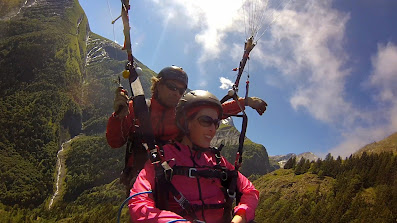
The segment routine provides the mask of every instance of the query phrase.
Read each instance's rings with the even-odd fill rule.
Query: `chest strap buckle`
[[[193,175],[193,171],[197,173],[197,169],[195,168],[189,168],[188,176],[191,178],[195,178],[196,176]]]

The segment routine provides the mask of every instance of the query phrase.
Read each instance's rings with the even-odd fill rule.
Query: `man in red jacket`
[[[148,103],[153,130],[157,144],[164,144],[178,136],[179,131],[175,123],[175,108],[183,94],[186,90],[188,85],[188,77],[185,71],[181,67],[173,66],[162,68],[157,77],[152,77],[152,97]],[[129,142],[127,150],[126,161],[126,166],[121,176],[121,182],[126,185],[128,189],[131,188],[134,178],[142,168],[147,158],[147,154],[145,150],[141,145],[142,141],[139,138],[137,127],[141,124],[136,121],[132,100],[128,100],[127,92],[121,88],[117,88],[114,103],[114,110],[119,112],[114,112],[108,120],[106,136],[108,144],[113,148],[118,148]],[[263,114],[266,109],[267,104],[262,99],[255,97],[246,97],[248,99],[240,98],[238,103],[235,101],[226,102],[222,105],[224,114],[237,114],[247,105],[254,109],[261,115]]]

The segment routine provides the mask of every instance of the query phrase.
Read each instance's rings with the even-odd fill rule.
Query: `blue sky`
[[[329,0],[308,0],[304,1],[292,0],[270,0],[266,8],[260,5],[258,0],[132,0],[130,15],[133,54],[139,60],[156,72],[169,65],[182,66],[189,76],[189,89],[206,89],[222,99],[228,90],[220,88],[230,81],[234,82],[236,74],[232,69],[237,67],[242,57],[244,42],[249,36],[248,16],[260,13],[249,13],[243,8],[247,3],[256,2],[256,9],[263,14],[263,20],[255,23],[264,25],[259,31],[257,46],[253,50],[241,81],[239,95],[244,97],[245,91],[244,83],[249,72],[250,88],[249,95],[263,98],[269,104],[268,109],[262,117],[253,110],[247,107],[249,121],[247,135],[253,141],[264,145],[270,155],[291,153],[313,152],[319,156],[325,156],[328,152],[345,157],[367,144],[380,140],[397,131],[397,22],[397,0],[363,0],[359,1]],[[121,2],[116,0],[79,0],[87,15],[92,31],[118,43],[123,44],[122,24],[121,20],[112,25],[111,21],[120,14]],[[235,119],[235,124],[239,128],[239,120]]]

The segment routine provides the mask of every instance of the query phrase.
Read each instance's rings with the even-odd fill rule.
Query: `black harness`
[[[180,205],[183,210],[181,214],[182,216],[187,214],[194,219],[194,222],[201,222],[195,212],[201,210],[204,219],[204,215],[203,213],[205,209],[224,209],[223,220],[225,222],[230,222],[232,218],[232,211],[234,199],[241,197],[241,193],[238,192],[237,187],[237,182],[238,174],[237,170],[230,170],[221,165],[221,157],[220,152],[223,146],[222,144],[220,148],[210,148],[211,151],[216,159],[216,165],[212,167],[201,167],[198,170],[194,165],[193,167],[185,166],[170,166],[166,160],[160,165],[156,165],[155,168],[156,174],[154,196],[156,207],[163,210],[167,210],[168,206],[169,194],[171,194],[176,202]],[[225,202],[218,204],[205,204],[202,200],[202,205],[192,205],[184,196],[184,195],[177,190],[171,181],[174,175],[178,175],[193,178],[197,178],[200,196],[201,198],[201,191],[199,182],[199,178],[221,179],[222,188],[225,198]],[[177,144],[173,143],[173,145],[176,149],[181,150]],[[163,155],[165,151],[161,151]]]

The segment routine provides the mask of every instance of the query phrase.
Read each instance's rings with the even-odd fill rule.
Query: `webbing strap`
[[[187,176],[191,178],[201,177],[206,178],[217,178],[223,180],[221,181],[225,181],[231,176],[232,178],[235,174],[232,173],[236,171],[231,171],[224,169],[207,169],[197,170],[196,168],[190,167],[178,166],[174,166],[173,169],[173,175],[180,175]]]
[[[225,203],[221,203],[217,204],[205,204],[201,205],[197,204],[192,204],[191,206],[194,211],[197,211],[205,209],[223,209],[228,205]],[[180,213],[182,216],[186,214],[188,214],[184,211],[181,213]]]
[[[167,203],[168,199],[168,193],[162,193],[159,191],[163,190],[171,192],[173,196],[175,201],[179,204],[186,213],[190,215],[193,219],[198,220],[197,215],[196,217],[195,211],[192,207],[189,201],[185,198],[183,194],[179,192],[171,182],[170,179],[166,179],[166,174],[168,174],[164,171],[169,171],[164,169],[164,166],[156,165],[156,198],[156,202],[158,202],[158,204],[164,206],[159,208],[163,208],[169,205]],[[164,196],[164,194],[167,194],[167,196]],[[166,199],[167,200],[162,200],[162,199]]]
[[[225,203],[220,203],[218,204],[205,204],[201,205],[197,204],[193,204],[191,205],[193,210],[198,211],[196,210],[207,209],[221,209],[225,207]]]

